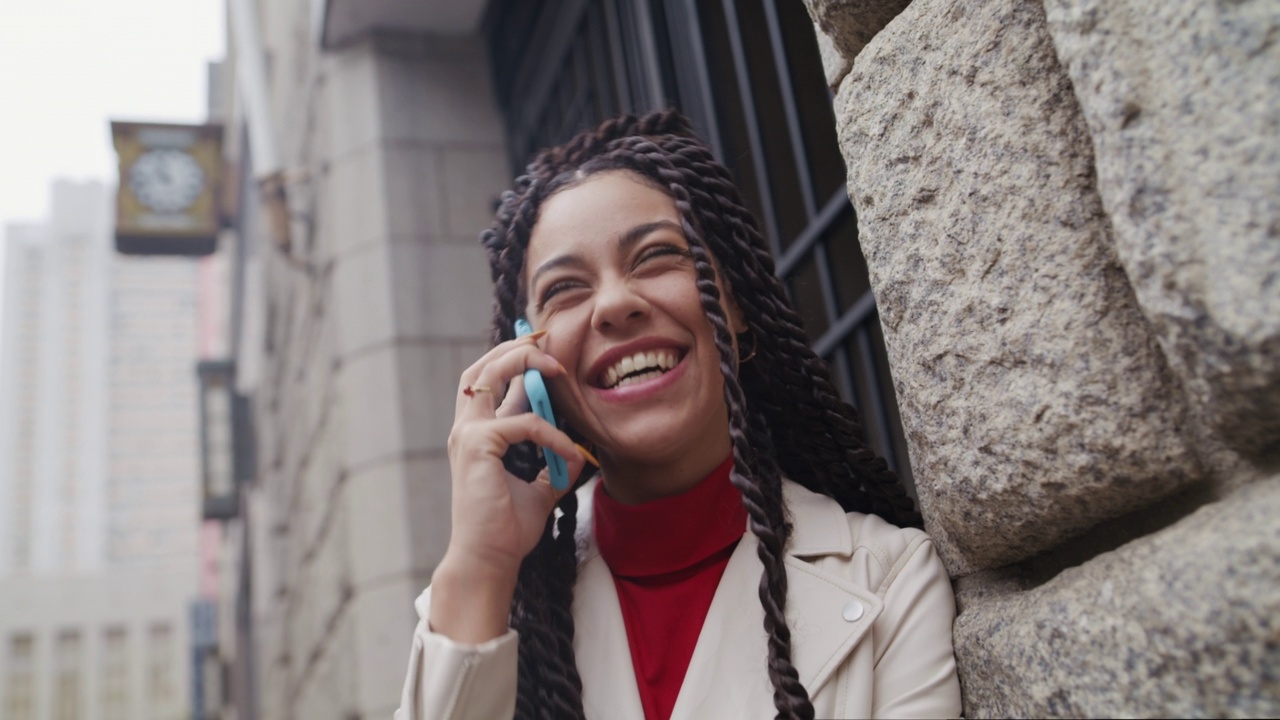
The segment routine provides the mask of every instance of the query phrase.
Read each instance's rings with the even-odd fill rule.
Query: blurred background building
[[[534,151],[620,112],[680,106],[734,173],[763,227],[816,350],[832,364],[840,391],[862,411],[869,441],[910,481],[959,592],[956,644],[968,715],[1280,714],[1274,618],[1280,616],[1280,531],[1275,468],[1277,361],[1276,253],[1275,122],[1276,45],[1266,40],[1280,22],[1262,1],[1207,9],[1188,0],[1163,4],[1157,33],[1138,3],[1005,0],[838,1],[524,0],[228,0],[230,48],[212,75],[217,118],[225,126],[227,314],[217,392],[230,392],[237,463],[253,462],[220,497],[215,658],[227,668],[221,712],[233,718],[384,718],[397,706],[414,618],[411,601],[425,586],[450,534],[446,445],[459,373],[486,349],[491,303],[487,268],[475,236],[489,222],[496,198]],[[1208,138],[1176,157],[1210,158],[1221,198],[1160,150],[1188,138]],[[1200,275],[1160,274],[1189,262],[1232,271],[1209,291]],[[1187,217],[1241,218],[1228,243]],[[1187,71],[1173,96],[1147,82],[1169,66]],[[1240,92],[1190,102],[1228,76]]]
[[[196,355],[197,305],[196,265],[190,260],[126,258],[112,252],[109,196],[103,184],[58,182],[52,187],[51,214],[44,224],[9,228],[0,354],[0,629],[1,716],[10,720],[188,717],[188,608],[197,591],[197,449],[196,379],[190,364]]]

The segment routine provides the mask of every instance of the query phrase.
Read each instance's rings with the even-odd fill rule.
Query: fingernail
[[[575,447],[583,458],[597,468],[601,466],[599,461],[593,454],[580,444],[575,443]]]

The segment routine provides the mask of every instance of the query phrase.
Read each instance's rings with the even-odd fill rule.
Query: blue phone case
[[[532,409],[537,415],[552,425],[557,427],[550,400],[542,374],[536,369],[527,369],[524,374],[524,388]],[[549,448],[541,447],[547,463],[552,487],[557,490],[563,490],[569,487],[569,479],[565,460]],[[521,318],[515,321],[516,337],[522,337],[531,333],[533,329],[525,319]]]

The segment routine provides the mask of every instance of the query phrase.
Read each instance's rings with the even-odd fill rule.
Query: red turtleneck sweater
[[[647,720],[667,720],[670,716],[716,588],[736,544],[744,532],[747,516],[740,493],[730,482],[731,456],[694,488],[685,493],[634,506],[622,505],[607,495],[601,482],[593,495],[595,539],[615,581],[641,699]]]

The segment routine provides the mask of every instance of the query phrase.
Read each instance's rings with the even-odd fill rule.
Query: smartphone
[[[552,425],[558,427],[552,409],[545,382],[540,371],[536,369],[527,369],[524,374],[524,388],[533,412]],[[566,461],[550,448],[541,447],[548,466],[551,486],[558,491],[570,487]],[[518,338],[532,333],[532,328],[525,318],[520,318],[515,321],[515,333]]]

